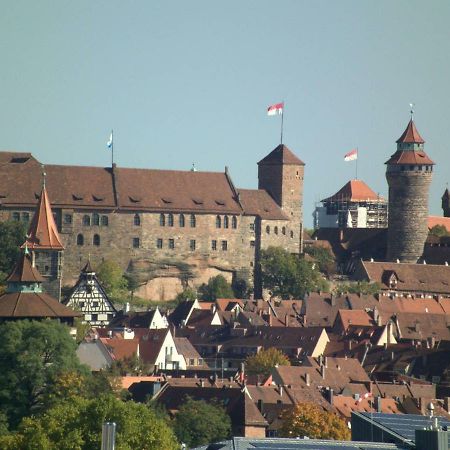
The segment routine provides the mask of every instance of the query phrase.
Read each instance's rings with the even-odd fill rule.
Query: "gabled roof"
[[[268,220],[288,220],[289,218],[266,191],[261,189],[239,189],[238,191],[240,195],[240,200],[246,215],[255,215]]]
[[[43,278],[35,267],[33,267],[29,256],[24,253],[23,252],[11,273],[8,277],[6,281],[9,282],[38,283],[43,282],[45,278]]]
[[[426,142],[423,139],[420,135],[414,123],[413,119],[410,119],[410,120],[405,130],[398,140],[395,142],[400,143],[418,143],[422,144]]]
[[[355,179],[348,182],[337,192],[333,195],[321,201],[323,202],[328,201],[354,201],[352,202],[361,201],[382,201],[386,202],[384,198],[378,195],[362,180]]]
[[[305,165],[304,162],[299,159],[289,148],[282,144],[280,144],[271,152],[268,155],[258,162],[258,165],[277,165],[281,164],[292,165]]]
[[[122,360],[126,358],[130,358],[139,354],[139,339],[127,339],[117,338],[100,338],[100,341],[104,344],[108,351],[115,360]]]
[[[26,242],[27,246],[31,249],[40,249],[63,250],[64,248],[54,220],[46,188],[45,185],[42,189],[36,210],[29,228],[28,235]]]

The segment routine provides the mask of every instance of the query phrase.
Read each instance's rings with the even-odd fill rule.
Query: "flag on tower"
[[[350,161],[357,160],[358,154],[358,150],[356,149],[354,149],[344,155],[344,161]]]
[[[107,146],[110,150],[112,148],[113,144],[113,132],[111,131],[107,144]]]
[[[278,115],[282,115],[283,113],[284,103],[282,102],[269,106],[267,109],[267,115],[269,116]]]

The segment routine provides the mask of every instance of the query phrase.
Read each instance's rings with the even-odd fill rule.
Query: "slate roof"
[[[149,328],[152,322],[155,312],[155,310],[139,312],[135,311],[126,313],[121,309],[112,320],[109,325],[110,328],[120,328],[124,327],[129,328]]]
[[[333,195],[320,201],[322,202],[341,201],[353,202],[368,201],[378,201],[387,202],[384,198],[375,193],[363,180],[353,179],[348,182],[338,191]]]
[[[402,291],[440,293],[450,293],[450,266],[440,265],[399,263],[385,262],[374,262],[362,261],[362,265],[368,279],[372,281],[380,283],[383,289],[391,289],[384,282],[383,274],[386,270],[395,272],[398,278],[398,282],[395,290]]]
[[[39,283],[44,281],[44,279],[35,267],[33,267],[29,256],[22,254],[13,269],[11,273],[6,280],[8,282],[15,282],[34,283],[38,282]]]
[[[294,165],[305,165],[304,162],[299,159],[286,145],[280,144],[271,152],[268,155],[258,162],[258,165],[277,165],[281,164]]]

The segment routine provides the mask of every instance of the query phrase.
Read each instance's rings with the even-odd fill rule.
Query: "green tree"
[[[221,440],[229,437],[231,430],[231,422],[230,418],[219,404],[212,402],[206,402],[202,400],[194,400],[188,397],[181,406],[174,420],[173,428],[178,439],[189,447],[194,447]]]
[[[197,293],[193,288],[189,287],[188,287],[178,294],[177,295],[175,299],[176,304],[178,304],[184,301],[189,300],[195,300],[197,297]]]
[[[52,320],[40,321],[33,321],[24,320],[0,324],[0,374],[0,410],[6,415],[11,426],[15,427],[23,417],[42,410],[44,400],[55,380],[62,372],[73,370],[82,373],[87,373],[87,369],[79,363],[76,353],[76,343],[69,334],[68,327]]]
[[[99,280],[109,296],[114,297],[118,297],[123,296],[126,294],[128,283],[120,266],[115,262],[110,260],[106,260],[100,264],[97,270],[97,275]]]
[[[248,296],[250,289],[248,284],[246,280],[241,278],[235,278],[232,283],[232,290],[233,288],[234,297],[240,299],[248,298]]]
[[[440,237],[449,236],[449,234],[445,226],[443,225],[438,224],[434,226],[429,230],[429,234],[433,236]]]
[[[268,376],[273,368],[277,365],[286,366],[290,365],[290,362],[286,355],[278,349],[272,347],[270,348],[261,350],[261,351],[254,355],[247,357],[245,361],[245,366],[246,372],[252,375],[261,375]]]
[[[25,418],[20,425],[17,433],[8,436],[10,443],[4,437],[5,443],[0,439],[0,444],[2,449],[26,450],[30,449],[63,450],[99,450],[101,443],[101,435],[102,425],[105,421],[116,422],[116,450],[174,450],[179,448],[175,436],[165,421],[157,417],[154,412],[145,405],[132,402],[124,402],[111,395],[103,395],[97,398],[89,399],[75,396],[66,401],[59,402],[40,415]]]
[[[311,256],[318,265],[319,270],[326,275],[329,276],[336,272],[336,262],[334,257],[328,248],[318,247],[310,246],[312,247],[305,247],[305,253]]]
[[[261,274],[263,287],[271,292],[271,296],[279,296],[284,299],[295,298],[303,298],[306,292],[317,290],[327,291],[329,288],[328,283],[323,278],[317,267],[312,263],[301,257],[291,254],[280,247],[271,247],[261,251]]]
[[[5,222],[0,222],[0,282],[4,282],[5,278],[11,271],[20,253],[20,246],[25,242],[26,236],[26,232],[24,224],[22,222],[14,221],[9,221]]]
[[[376,282],[359,281],[357,282],[341,283],[337,284],[334,290],[334,294],[341,295],[345,293],[356,294],[368,295],[372,295],[380,292],[381,288],[380,284]]]
[[[330,412],[325,411],[318,405],[311,403],[299,403],[292,409],[285,410],[282,416],[282,427],[280,430],[280,437],[299,438],[307,437],[313,439],[350,440],[350,432],[344,420],[335,414]]]
[[[222,275],[218,275],[209,279],[207,284],[202,284],[198,291],[200,295],[201,300],[214,301],[218,298],[234,298],[234,294],[230,284],[226,280]]]

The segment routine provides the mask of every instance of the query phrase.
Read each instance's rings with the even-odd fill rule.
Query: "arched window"
[[[134,217],[134,225],[136,226],[140,226],[141,224],[141,220],[139,214],[135,214]]]
[[[174,225],[174,218],[172,213],[169,213],[168,216],[168,225],[169,227],[173,227]]]
[[[100,222],[99,214],[95,213],[93,215],[93,225],[95,226],[99,226]]]
[[[228,216],[224,216],[224,219],[223,224],[224,228],[228,228],[229,226],[229,220]]]
[[[160,226],[165,226],[165,216],[164,214],[160,214]]]
[[[185,219],[184,214],[180,214],[179,217],[179,226],[181,227],[185,227]]]
[[[266,233],[269,234],[270,234],[270,227],[268,224],[266,227]]]
[[[284,225],[282,228],[282,234],[285,235],[286,235],[286,228]]]
[[[96,246],[100,246],[100,236],[98,234],[94,234],[93,239],[93,245]]]
[[[218,214],[216,217],[216,228],[221,228],[221,218]]]
[[[294,233],[291,229],[290,233],[290,237],[293,238],[294,237]]]
[[[235,229],[237,228],[237,218],[238,217],[234,216],[232,218],[232,228]]]
[[[83,246],[84,244],[84,236],[82,234],[78,234],[77,237],[77,245],[79,246]]]
[[[274,232],[277,236],[278,234],[278,228],[276,225],[274,228]]]
[[[196,216],[193,214],[191,214],[190,217],[190,226],[193,228],[197,227],[196,226]]]
[[[101,225],[104,226],[108,226],[109,224],[109,220],[108,216],[104,215],[101,218]]]
[[[91,222],[90,216],[88,215],[84,215],[83,218],[83,225],[86,226],[90,226]]]

